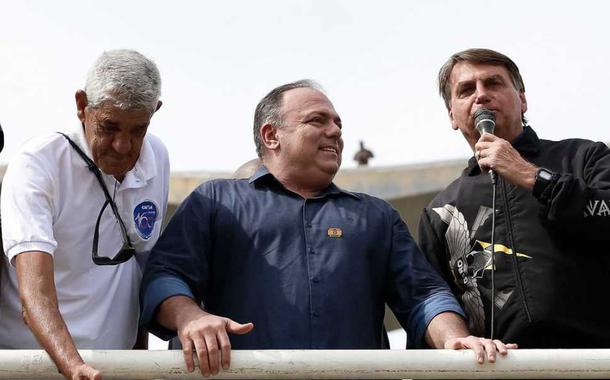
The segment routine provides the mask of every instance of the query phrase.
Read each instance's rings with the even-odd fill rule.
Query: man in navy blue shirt
[[[202,373],[206,376],[229,366],[231,347],[239,349],[369,349],[384,347],[384,303],[388,304],[407,332],[409,347],[474,348],[479,362],[495,360],[496,349],[501,353],[514,346],[470,336],[463,320],[463,312],[445,283],[424,258],[397,212],[385,201],[363,194],[349,192],[336,187],[331,181],[340,167],[343,146],[341,120],[330,101],[312,81],[299,81],[275,88],[257,106],[254,123],[254,137],[258,154],[263,164],[250,179],[215,180],[202,184],[181,205],[153,250],[146,268],[141,293],[143,323],[154,333],[166,339],[178,334],[188,370],[193,371],[193,350],[198,356]],[[228,333],[234,334],[229,342]]]

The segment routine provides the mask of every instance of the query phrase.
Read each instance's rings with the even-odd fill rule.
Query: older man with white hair
[[[160,95],[161,79],[156,65],[138,52],[127,50],[106,51],[88,72],[85,89],[77,91],[75,96],[79,123],[73,128],[29,141],[11,161],[4,179],[1,203],[4,248],[9,265],[5,265],[0,304],[0,348],[32,349],[43,347],[67,379],[100,379],[101,373],[84,362],[76,349],[132,349],[136,340],[138,320],[138,292],[141,276],[140,263],[159,236],[168,196],[169,164],[167,151],[159,139],[147,133],[151,117],[161,107]]]

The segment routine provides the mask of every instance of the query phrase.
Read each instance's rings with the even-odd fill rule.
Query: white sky
[[[58,130],[76,122],[74,92],[83,86],[86,71],[104,49],[133,48],[152,58],[158,64],[163,80],[163,107],[154,117],[149,131],[161,137],[168,147],[173,170],[232,170],[255,156],[251,127],[255,105],[273,86],[308,77],[321,83],[343,119],[345,144],[344,167],[353,167],[352,157],[361,138],[375,152],[374,167],[464,157],[470,153],[461,135],[451,129],[444,106],[436,91],[437,70],[452,53],[471,47],[488,47],[505,53],[517,63],[525,80],[530,122],[541,137],[554,139],[580,137],[610,142],[609,95],[610,40],[609,1],[442,1],[438,0],[388,1],[283,0],[271,1],[136,1],[116,0],[94,1],[0,1],[0,122],[5,130],[6,144],[0,163],[5,163],[27,137]]]

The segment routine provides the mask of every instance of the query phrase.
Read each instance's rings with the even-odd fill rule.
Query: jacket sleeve
[[[588,230],[592,232],[610,231],[610,149],[603,143],[591,143],[587,144],[572,157],[561,158],[564,166],[567,161],[571,167],[570,171],[563,169],[556,171],[550,186],[537,198],[542,205],[542,217],[549,221],[564,224],[568,223],[579,230]]]

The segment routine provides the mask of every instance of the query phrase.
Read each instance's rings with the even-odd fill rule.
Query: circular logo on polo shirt
[[[137,232],[143,240],[148,240],[152,235],[157,218],[158,214],[158,209],[156,205],[151,200],[146,200],[137,205],[134,209],[134,220]]]

